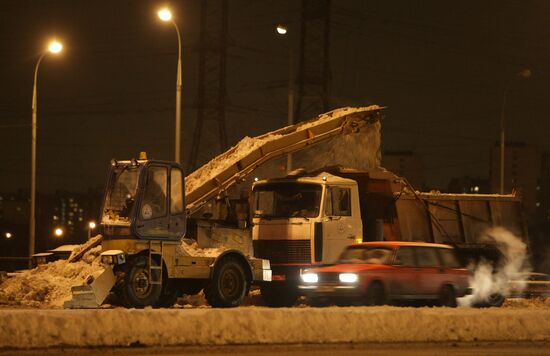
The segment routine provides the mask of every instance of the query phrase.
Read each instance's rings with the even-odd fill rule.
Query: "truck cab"
[[[269,304],[289,304],[294,291],[293,286],[298,283],[301,270],[315,265],[335,263],[344,247],[362,241],[362,222],[357,183],[353,180],[323,172],[314,176],[293,177],[258,181],[253,185],[253,205],[252,232],[255,257],[270,259],[273,275],[273,283],[263,285],[262,293]],[[290,296],[288,300],[279,300],[286,295]]]

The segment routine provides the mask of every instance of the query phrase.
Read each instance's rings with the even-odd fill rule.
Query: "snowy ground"
[[[135,345],[158,346],[191,345],[216,345],[365,343],[425,342],[518,341],[550,341],[550,306],[544,301],[541,305],[517,306],[485,309],[455,308],[341,307],[315,308],[285,308],[245,307],[230,309],[197,308],[147,309],[141,310],[120,308],[87,310],[37,309],[0,309],[0,348],[37,348],[61,346],[124,346]]]

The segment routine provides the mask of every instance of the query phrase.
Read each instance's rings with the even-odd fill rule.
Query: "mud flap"
[[[99,308],[110,292],[116,281],[116,278],[111,267],[105,267],[104,269],[96,272],[87,278],[84,284],[71,287],[72,299],[64,302],[64,308],[76,309],[83,308]]]

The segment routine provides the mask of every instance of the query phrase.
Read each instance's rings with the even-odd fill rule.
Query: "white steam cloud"
[[[459,299],[460,305],[465,306],[483,305],[496,296],[506,297],[510,295],[510,281],[514,281],[514,291],[519,292],[525,289],[525,283],[517,282],[525,279],[526,275],[530,270],[530,266],[528,262],[527,247],[525,243],[518,237],[506,229],[501,227],[497,227],[486,230],[482,239],[483,240],[494,243],[502,255],[502,260],[495,266],[491,262],[484,260],[479,261],[475,267],[471,278],[470,285],[473,289],[473,294]]]

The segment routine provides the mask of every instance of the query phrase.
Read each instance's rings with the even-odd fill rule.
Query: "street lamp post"
[[[288,127],[289,126],[294,124],[294,114],[295,92],[294,67],[294,55],[291,43],[289,45],[289,71],[288,94],[287,122]],[[276,28],[277,33],[282,36],[286,36],[288,32],[288,28],[283,25],[278,25]],[[293,161],[291,152],[287,156],[287,174],[292,170]]]
[[[31,204],[30,211],[29,234],[29,256],[32,256],[35,252],[35,246],[36,200],[36,154],[37,132],[37,82],[39,65],[46,54],[51,53],[55,54],[60,53],[63,47],[62,44],[56,41],[54,41],[49,44],[48,49],[41,54],[35,66],[33,87],[32,108],[32,138],[31,161]]]
[[[176,23],[173,19],[171,11],[165,8],[157,12],[159,17],[162,21],[166,22],[170,21],[176,29],[178,42],[178,63],[177,70],[176,93],[176,107],[175,130],[175,160],[177,163],[181,163],[181,157],[180,159],[181,149],[181,100],[182,78],[182,71],[181,54],[182,50],[181,41],[181,36],[180,31]]]
[[[507,94],[511,86],[515,79],[520,78],[528,79],[532,74],[530,69],[523,69],[517,73],[517,75],[512,78],[507,85],[504,91],[501,111],[500,120],[500,186],[499,193],[504,195],[504,176],[505,154],[505,109]]]

